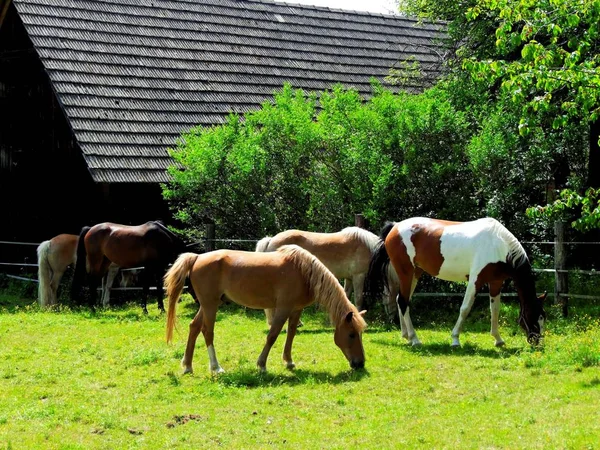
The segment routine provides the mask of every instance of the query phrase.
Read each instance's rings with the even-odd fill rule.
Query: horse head
[[[356,312],[350,311],[346,315],[336,326],[334,337],[335,344],[339,347],[350,364],[351,368],[356,369],[364,368],[365,362],[365,357],[362,339],[362,332],[364,327],[360,324],[364,322],[355,316]],[[362,311],[357,315],[363,316],[366,311]]]
[[[544,294],[538,297],[533,294],[533,300],[526,303],[521,307],[521,311],[518,322],[521,327],[527,334],[527,340],[530,345],[538,345],[541,337],[544,331],[544,326],[546,318],[546,313],[543,307],[544,302],[547,296],[547,292],[544,292]]]

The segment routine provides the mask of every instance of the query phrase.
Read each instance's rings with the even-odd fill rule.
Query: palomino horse
[[[173,263],[179,254],[187,250],[186,243],[159,221],[150,221],[143,224],[132,226],[106,222],[89,227],[84,227],[80,233],[77,251],[77,261],[73,283],[72,297],[76,300],[80,295],[86,271],[88,275],[88,284],[90,291],[90,305],[93,310],[96,302],[96,290],[100,280],[106,273],[111,263],[115,264],[124,269],[143,266],[144,268],[140,275],[143,287],[142,296],[142,307],[144,313],[148,313],[146,305],[150,286],[153,282],[157,285],[158,297],[158,308],[164,313],[162,278],[169,264]]]
[[[50,239],[42,242],[37,248],[38,270],[38,300],[41,307],[51,306],[57,304],[57,293],[60,282],[67,268],[76,264],[77,256],[77,245],[79,236],[71,234],[60,234]],[[109,268],[107,276],[103,279],[103,304],[108,306],[110,295],[110,289],[119,269],[117,265],[111,264]],[[128,283],[128,276],[122,273],[123,278],[122,284]]]
[[[338,232],[330,233],[323,233],[311,232],[293,229],[281,232],[272,237],[267,236],[259,241],[254,251],[265,252],[273,251],[284,245],[294,244],[300,246],[314,255],[339,279],[344,279],[344,287],[349,300],[353,290],[355,295],[355,304],[360,311],[363,305],[363,289],[371,258],[373,253],[381,241],[378,236],[365,229],[356,226],[345,228]],[[390,317],[396,314],[395,300],[399,287],[398,279],[394,270],[390,267],[386,283],[389,293],[387,305],[387,313]],[[267,321],[270,325],[273,311],[265,310]]]
[[[382,244],[373,256],[367,282],[367,296],[375,296],[380,292],[383,279],[382,272],[390,261],[400,278],[400,293],[397,300],[403,336],[414,345],[420,344],[411,321],[409,313],[410,300],[420,276],[424,272],[443,280],[468,282],[458,319],[452,331],[452,346],[460,346],[459,335],[463,324],[472,307],[477,292],[485,285],[489,286],[491,317],[491,334],[495,339],[496,346],[505,345],[498,331],[498,318],[503,281],[513,279],[520,302],[519,325],[526,331],[528,343],[537,345],[542,334],[546,314],[542,305],[546,294],[536,298],[534,279],[527,254],[516,237],[492,217],[466,222],[453,222],[421,217],[415,217],[397,223],[387,222],[381,231]]]
[[[266,339],[266,343],[257,361],[258,368],[265,372],[268,354],[287,319],[288,326],[283,359],[289,369],[296,367],[291,356],[292,344],[302,309],[316,301],[328,311],[331,321],[335,325],[334,342],[341,350],[352,368],[364,368],[365,359],[362,341],[362,333],[366,326],[363,316],[347,298],[339,282],[319,260],[307,251],[295,245],[282,246],[277,252],[261,253],[233,250],[218,250],[199,255],[192,253],[182,253],[164,277],[169,302],[166,333],[167,342],[171,342],[176,318],[176,308],[185,280],[188,276],[201,306],[191,323],[185,352],[182,362],[184,373],[192,372],[192,362],[197,336],[202,331],[209,355],[211,372],[218,373],[223,371],[217,359],[213,344],[215,319],[221,299],[225,296],[231,301],[250,308],[274,310],[272,323]]]

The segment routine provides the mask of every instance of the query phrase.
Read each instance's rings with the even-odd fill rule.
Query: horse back
[[[233,302],[254,309],[274,308],[278,302],[288,302],[294,309],[303,308],[311,302],[309,298],[308,285],[297,267],[288,259],[277,252],[248,252],[233,250],[219,250],[199,255],[190,274],[194,289],[201,302],[208,301],[218,301],[224,295]]]
[[[351,278],[354,274],[367,272],[371,254],[369,247],[358,235],[351,233],[338,232],[332,233],[320,233],[297,230],[287,230],[273,237],[269,245],[269,250],[274,250],[284,245],[294,244],[310,252],[318,259],[338,278]]]
[[[469,222],[454,222],[423,218],[415,218],[399,222],[386,239],[386,246],[394,267],[401,266],[410,270],[416,267],[435,277],[450,281],[467,281],[471,275],[477,275],[488,264],[506,261],[507,247],[493,230],[492,222],[487,222],[483,219]]]

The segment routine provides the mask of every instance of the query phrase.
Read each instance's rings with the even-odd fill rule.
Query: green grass
[[[496,350],[488,333],[489,317],[486,302],[480,301],[466,322],[460,350],[450,348],[450,332],[456,318],[455,310],[444,316],[426,310],[426,301],[413,306],[413,320],[424,346],[415,349],[405,344],[396,328],[372,321],[363,339],[367,360],[365,371],[352,371],[333,341],[333,334],[325,315],[313,308],[306,311],[294,345],[295,372],[286,371],[281,360],[284,336],[279,338],[270,354],[267,373],[261,375],[254,366],[267,332],[263,311],[251,311],[228,305],[221,310],[215,330],[215,349],[225,373],[214,378],[208,371],[208,358],[201,335],[198,341],[192,375],[181,375],[180,362],[187,337],[187,324],[196,311],[190,297],[179,304],[179,324],[173,345],[165,344],[165,324],[153,301],[146,318],[136,303],[92,315],[83,309],[40,312],[33,301],[0,294],[0,448],[25,449],[315,448],[564,449],[600,448],[600,325],[596,309],[572,306],[570,319],[562,319],[552,307],[544,346],[535,350],[526,345],[524,334],[515,326],[518,310],[512,303],[501,308],[501,332],[508,346]]]

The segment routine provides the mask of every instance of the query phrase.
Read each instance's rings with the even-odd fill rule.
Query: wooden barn
[[[371,76],[383,81],[391,67],[415,60],[434,79],[442,51],[443,29],[398,16],[355,12],[261,0],[0,0],[0,174],[1,204],[0,239],[37,242],[63,232],[78,233],[82,226],[107,221],[134,224],[157,218],[169,222],[171,214],[162,198],[160,184],[168,180],[166,170],[171,161],[167,153],[181,133],[196,125],[221,124],[229,112],[242,113],[256,108],[286,82],[308,91],[322,91],[339,82],[369,96]]]

